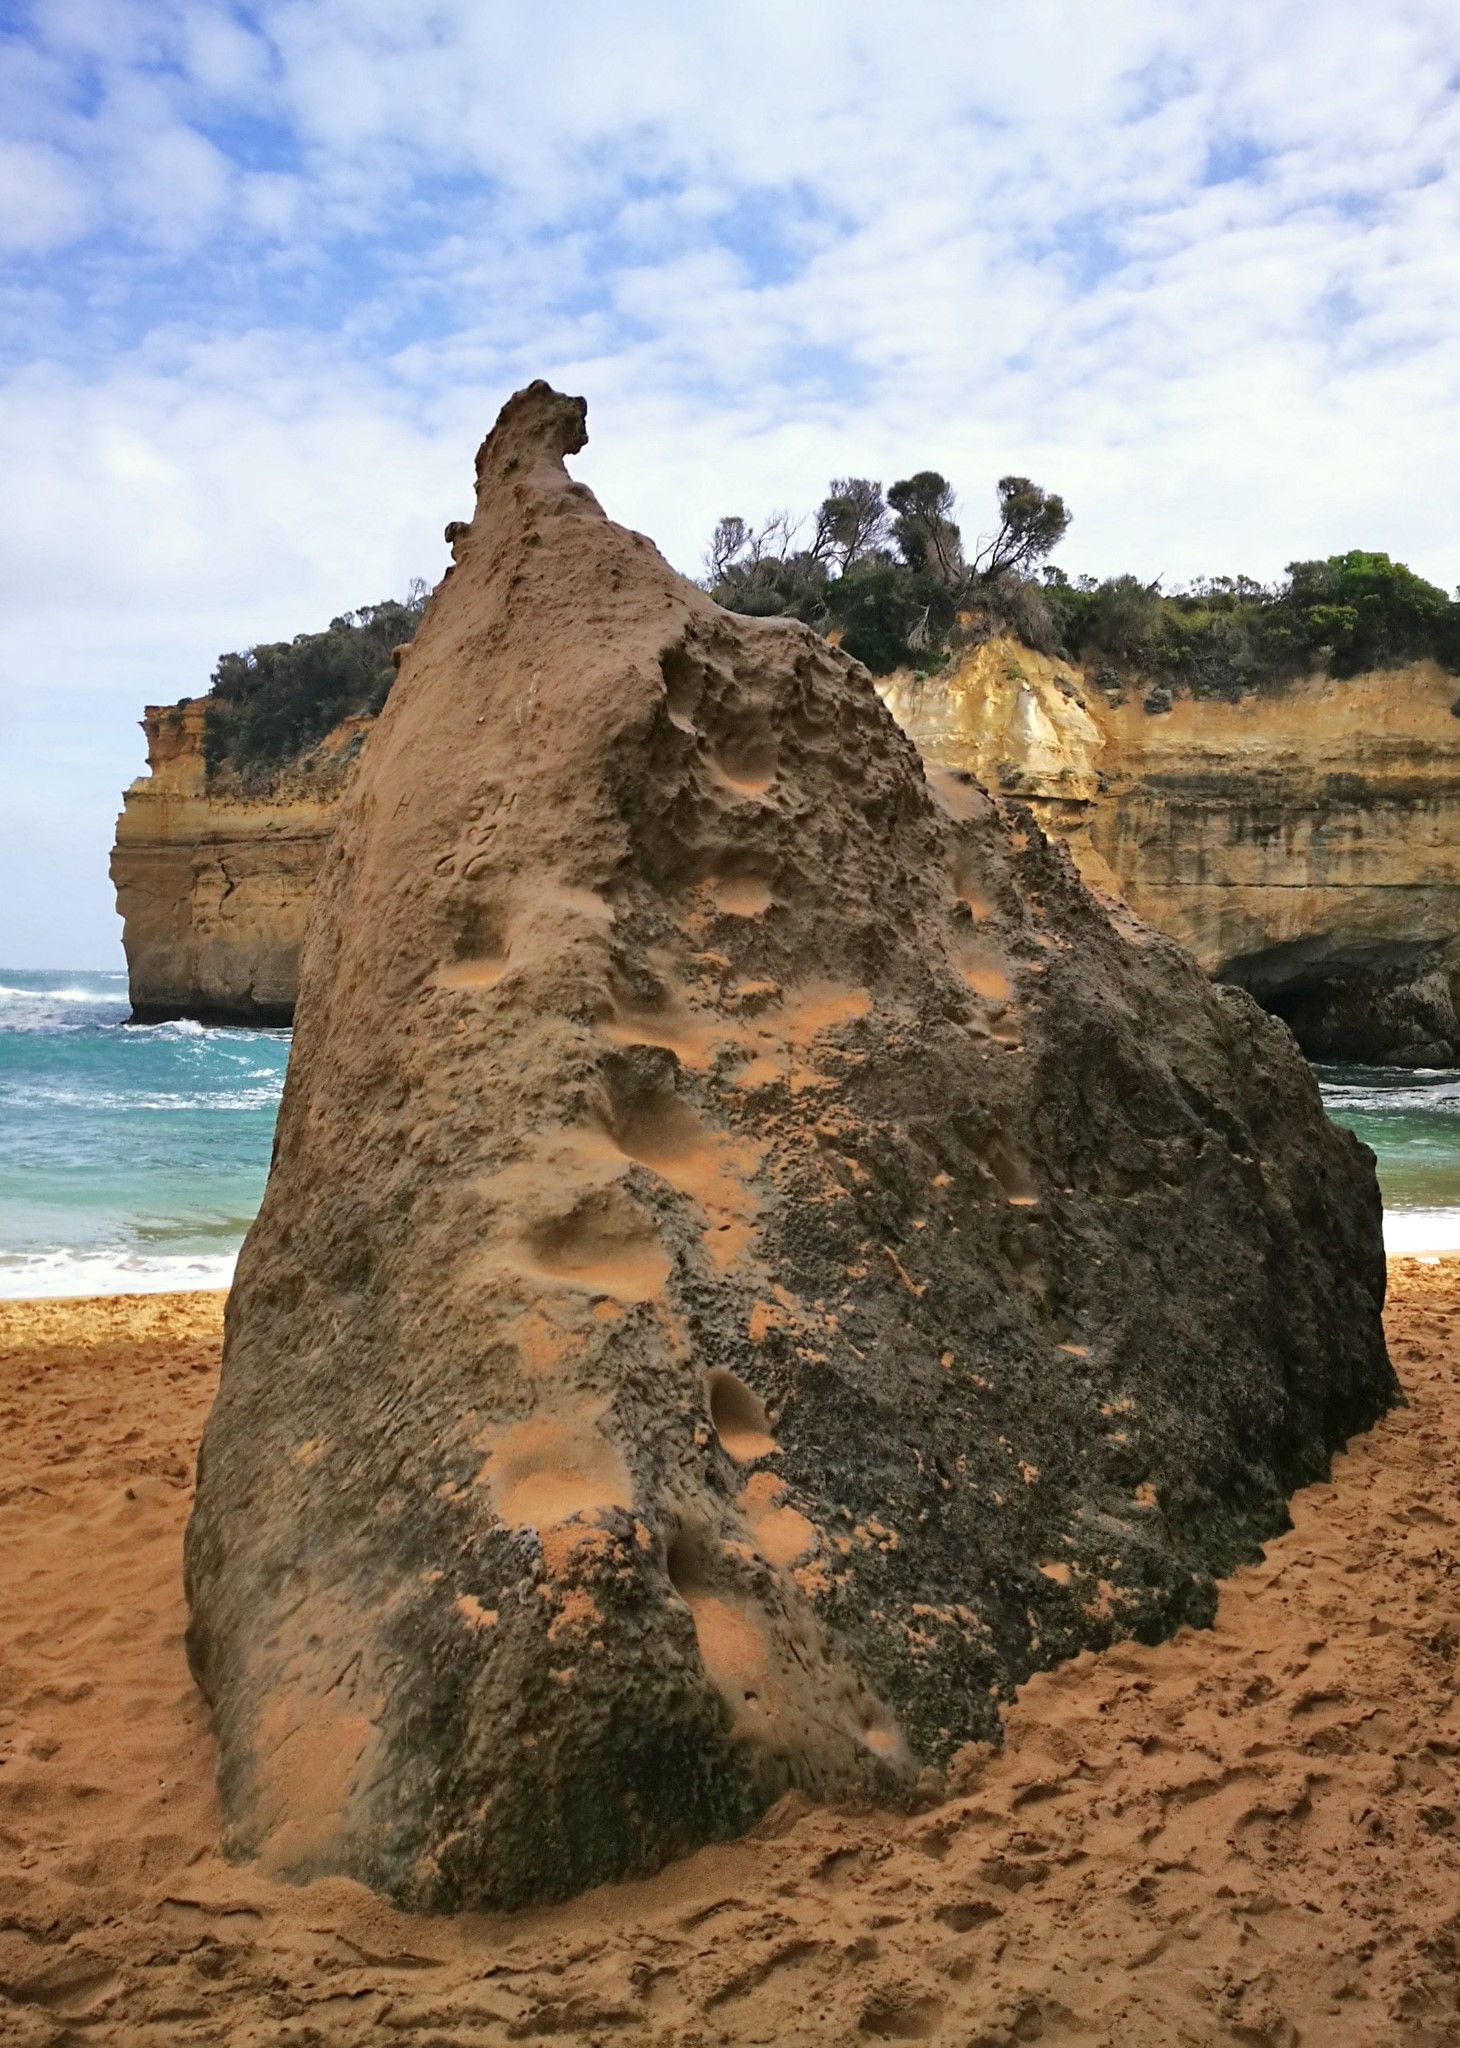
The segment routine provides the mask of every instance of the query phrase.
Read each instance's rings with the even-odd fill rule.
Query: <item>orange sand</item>
[[[999,1759],[968,1758],[958,1798],[911,1819],[780,1807],[748,1841],[706,1851],[650,1880],[508,1919],[410,1920],[344,1880],[293,1890],[218,1861],[206,1717],[183,1664],[180,1546],[194,1448],[214,1384],[222,1310],[218,1295],[0,1305],[0,1559],[0,2043],[58,2044],[483,2044],[535,2039],[689,2047],[925,2040],[976,2048],[1038,2040],[1138,2048],[1217,2043],[1274,2048],[1460,2043],[1460,1262],[1391,1267],[1390,1343],[1412,1405],[1387,1420],[1295,1503],[1295,1529],[1225,1588],[1217,1627],[1153,1649],[1127,1644],[1034,1681],[1020,1697]]]

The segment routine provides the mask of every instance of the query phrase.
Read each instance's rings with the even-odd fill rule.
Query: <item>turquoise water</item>
[[[287,1032],[212,1029],[188,1021],[141,1028],[129,1025],[125,974],[0,971],[0,1297],[147,1291],[227,1285],[239,1243],[261,1199],[288,1048]]]
[[[227,1285],[239,1244],[261,1198],[288,1048],[287,1032],[208,1028],[188,1021],[144,1028],[129,1025],[125,975],[0,971],[0,1297],[123,1292]],[[1330,1115],[1354,1128],[1379,1154],[1391,1251],[1460,1246],[1460,1074],[1326,1067],[1319,1076]]]
[[[1460,1248],[1460,1069],[1403,1071],[1351,1066],[1316,1069],[1329,1116],[1350,1128],[1377,1153],[1386,1210],[1385,1235],[1390,1253]]]

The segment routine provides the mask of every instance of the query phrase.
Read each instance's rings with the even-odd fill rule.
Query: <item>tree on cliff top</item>
[[[998,532],[976,554],[971,568],[975,576],[990,579],[1008,575],[1023,575],[1053,552],[1067,532],[1073,518],[1060,495],[1043,490],[1026,477],[1011,475],[999,479],[997,490],[1001,516]]]
[[[996,534],[967,561],[950,482],[930,468],[893,483],[884,496],[880,482],[865,478],[834,479],[815,516],[808,546],[795,546],[801,523],[780,512],[756,529],[739,516],[721,519],[705,556],[705,586],[725,608],[755,615],[789,615],[838,634],[844,648],[877,674],[905,665],[926,671],[942,665],[958,637],[1007,627],[1052,650],[1057,638],[1038,586],[1029,580],[1029,570],[1058,544],[1071,520],[1062,499],[1019,476],[1005,476],[998,483],[1000,522]]]
[[[230,765],[247,785],[260,785],[311,748],[345,717],[373,715],[382,708],[394,677],[393,648],[414,638],[429,592],[417,579],[404,601],[390,600],[335,617],[327,630],[220,655],[204,720],[204,759],[209,776]]]
[[[897,515],[893,530],[904,564],[914,570],[927,570],[952,588],[962,583],[966,576],[960,529],[952,516],[955,502],[951,485],[939,472],[928,470],[891,485],[887,499]]]
[[[861,560],[883,555],[892,536],[892,521],[879,481],[856,477],[834,480],[817,513],[815,535],[810,552],[819,559],[834,559],[840,574],[844,575]]]

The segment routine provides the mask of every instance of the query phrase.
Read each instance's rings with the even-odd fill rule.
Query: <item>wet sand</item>
[[[33,2044],[483,2044],[525,2040],[691,2047],[923,2040],[976,2048],[1038,2040],[1128,2047],[1460,2044],[1460,1260],[1391,1263],[1390,1344],[1409,1402],[1336,1462],[1332,1480],[1295,1499],[1293,1529],[1225,1587],[1216,1627],[1152,1649],[1126,1643],[1031,1682],[1008,1717],[1008,1744],[942,1806],[909,1819],[781,1805],[747,1841],[705,1851],[650,1880],[508,1919],[406,1918],[344,1880],[291,1890],[219,1861],[207,1718],[183,1663],[180,1552],[195,1446],[216,1380],[221,1294],[0,1305],[0,2041]]]

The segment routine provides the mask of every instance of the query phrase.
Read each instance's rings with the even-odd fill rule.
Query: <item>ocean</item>
[[[124,973],[0,971],[0,1298],[142,1292],[227,1286],[240,1242],[262,1196],[288,1049],[288,1032],[205,1027],[192,1022],[131,1026]],[[1329,1115],[1354,1129],[1378,1154],[1390,1251],[1421,1253],[1460,1246],[1460,1070],[1409,1073],[1348,1067],[1318,1070]]]
[[[288,1032],[217,1029],[185,1021],[146,1027],[130,1026],[126,974],[0,971],[0,1298],[144,1292],[227,1286],[238,1247],[262,1197],[289,1042]]]

